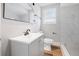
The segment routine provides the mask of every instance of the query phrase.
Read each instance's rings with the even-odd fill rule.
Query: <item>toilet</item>
[[[52,51],[51,50],[51,45],[54,41],[54,40],[49,38],[45,38],[44,41],[44,50]]]

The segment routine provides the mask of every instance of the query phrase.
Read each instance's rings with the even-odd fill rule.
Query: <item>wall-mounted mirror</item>
[[[29,23],[30,21],[29,16],[30,18],[29,14],[29,10],[31,10],[31,9],[27,3],[3,3],[3,18],[13,20],[24,22],[28,22]]]

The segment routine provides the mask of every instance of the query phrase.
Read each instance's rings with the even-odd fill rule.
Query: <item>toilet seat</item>
[[[51,51],[51,46],[54,40],[49,38],[45,38],[44,41],[44,49],[50,51]]]

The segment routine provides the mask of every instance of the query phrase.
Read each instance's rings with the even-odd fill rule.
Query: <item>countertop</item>
[[[17,37],[11,38],[9,39],[12,40],[20,42],[27,43],[28,44],[32,42],[44,34],[42,33],[30,33],[30,34],[25,36],[23,35]]]

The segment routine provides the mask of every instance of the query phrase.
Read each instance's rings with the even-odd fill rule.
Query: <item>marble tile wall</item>
[[[78,47],[79,43],[79,4],[73,4],[68,6],[62,7],[60,9],[60,15],[61,29],[61,42],[65,44],[63,45],[65,45],[67,49],[71,56],[72,55],[79,55],[79,45]]]

